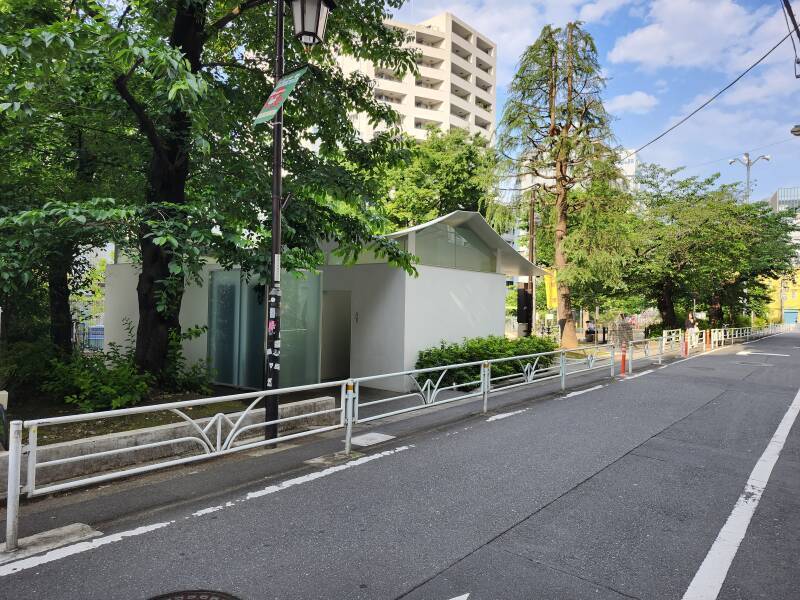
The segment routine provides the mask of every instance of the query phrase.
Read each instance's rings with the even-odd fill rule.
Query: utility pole
[[[529,207],[529,228],[528,255],[530,262],[536,265],[536,186],[531,191],[531,195]],[[531,312],[529,316],[529,336],[534,335],[537,320],[536,287],[536,277],[533,270],[529,277],[530,281],[531,301]]]
[[[746,183],[745,202],[749,204],[750,203],[751,175],[751,169],[754,164],[760,160],[770,161],[771,157],[768,155],[760,155],[755,160],[751,160],[749,153],[745,152],[741,158],[729,159],[729,165],[739,162],[746,167]]]

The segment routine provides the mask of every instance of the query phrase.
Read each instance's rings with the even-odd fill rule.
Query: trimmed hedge
[[[449,343],[442,341],[439,346],[420,351],[415,368],[419,369],[493,359],[553,351],[558,347],[551,339],[535,336],[512,339],[496,336],[466,339],[459,343]],[[443,385],[463,384],[480,379],[480,368],[476,366],[448,371],[442,381]],[[521,371],[521,365],[515,361],[492,365],[492,376],[510,375]],[[554,357],[541,357],[537,368],[551,366]],[[430,376],[421,374],[418,378],[421,383]]]

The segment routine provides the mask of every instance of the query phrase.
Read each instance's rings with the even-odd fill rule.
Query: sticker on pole
[[[273,119],[290,95],[298,82],[308,69],[308,67],[303,67],[288,74],[280,79],[259,113],[254,120],[254,125],[267,122]]]

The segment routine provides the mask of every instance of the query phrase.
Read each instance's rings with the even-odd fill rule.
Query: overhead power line
[[[654,138],[628,154],[625,158],[637,153],[661,139],[674,130],[683,124],[715,100],[734,85],[769,56],[775,50],[789,38],[798,28],[794,28],[755,62],[728,84],[691,112],[676,123]]]

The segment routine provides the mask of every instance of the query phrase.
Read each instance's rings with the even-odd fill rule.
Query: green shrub
[[[168,364],[160,378],[159,385],[167,392],[192,392],[208,394],[212,393],[212,373],[205,361],[199,361],[193,364],[188,364],[182,348],[183,342],[200,336],[207,331],[207,327],[193,327],[180,334],[173,333],[170,337],[166,364]]]
[[[500,358],[533,354],[555,350],[557,346],[551,339],[535,336],[512,339],[496,336],[466,339],[459,343],[441,342],[439,346],[420,351],[415,368],[420,369]],[[463,384],[480,379],[479,366],[448,371],[443,380],[443,385]],[[522,365],[520,361],[511,361],[492,365],[492,376],[510,375],[521,371]],[[552,364],[554,356],[540,358],[537,368],[547,367]],[[428,376],[422,375],[418,379],[423,382]]]
[[[135,405],[147,398],[154,381],[150,375],[141,373],[136,369],[131,350],[124,351],[112,344],[109,352],[95,352],[90,354],[76,353],[68,360],[54,359],[50,361],[50,370],[41,388],[63,398],[67,403],[74,404],[85,412],[122,408]]]
[[[0,388],[10,391],[37,389],[50,370],[50,363],[58,354],[57,348],[48,341],[19,341],[11,343],[4,347],[0,348]]]

